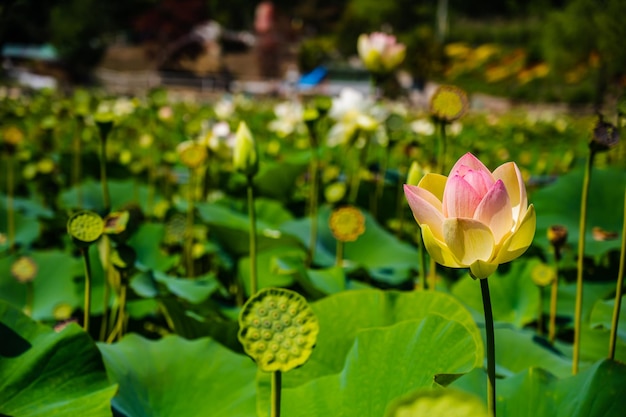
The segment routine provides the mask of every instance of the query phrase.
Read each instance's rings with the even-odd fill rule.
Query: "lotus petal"
[[[441,202],[430,192],[416,186],[404,185],[404,189],[406,197],[415,219],[419,225],[426,224],[430,226],[435,237],[440,240],[443,240],[443,222],[444,218],[441,209]]]
[[[514,224],[513,222],[511,205],[509,196],[502,180],[498,180],[482,199],[475,212],[474,218],[490,227],[494,236],[495,242],[500,242],[504,236],[510,232]]]
[[[456,268],[461,268],[465,265],[460,264],[448,248],[445,243],[435,238],[430,227],[426,224],[421,226],[422,233],[422,237],[426,249],[431,257],[439,264],[447,267]]]
[[[444,191],[443,206],[442,210],[445,217],[450,218],[473,218],[474,213],[482,197],[472,186],[459,175],[455,175],[449,178]]]
[[[461,264],[468,266],[474,263],[478,260],[489,261],[492,257],[495,247],[494,237],[489,227],[478,221],[473,219],[456,218],[444,219],[444,236],[445,242],[450,251]]]

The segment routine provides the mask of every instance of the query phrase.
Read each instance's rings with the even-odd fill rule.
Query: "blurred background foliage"
[[[477,91],[531,101],[563,101],[571,103],[592,103],[599,107],[608,94],[625,86],[626,51],[621,44],[626,37],[626,27],[622,21],[626,13],[626,3],[622,0],[488,0],[479,1],[451,0],[398,0],[387,2],[376,0],[274,0],[275,8],[289,27],[291,40],[298,43],[297,63],[301,72],[306,72],[321,64],[347,65],[356,52],[356,39],[360,33],[379,30],[393,32],[407,45],[409,53],[403,67],[414,79],[418,88],[426,80],[455,83],[472,92]],[[79,80],[99,63],[108,45],[119,39],[136,44],[149,41],[164,43],[177,38],[199,23],[212,18],[228,29],[253,31],[255,9],[260,1],[242,0],[221,1],[215,0],[51,0],[43,3],[33,0],[5,0],[0,7],[0,46],[6,43],[51,43],[57,48],[69,72]]]

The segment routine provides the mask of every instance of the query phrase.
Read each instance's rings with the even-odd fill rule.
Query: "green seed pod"
[[[80,247],[86,247],[98,240],[104,232],[104,221],[96,212],[84,210],[86,211],[79,211],[70,217],[67,223],[67,229],[69,234],[76,245]]]
[[[267,372],[279,371],[284,372],[295,368],[305,363],[311,355],[319,330],[319,322],[304,297],[294,291],[278,288],[267,288],[259,291],[247,301],[243,307],[239,316],[239,328],[238,339],[242,344],[246,353],[256,361],[260,369]]]
[[[385,417],[415,417],[419,416],[440,417],[447,417],[451,416],[464,417],[486,417],[489,415],[482,401],[476,396],[452,388],[448,388],[444,390],[421,389],[395,400],[391,402],[385,414]]]

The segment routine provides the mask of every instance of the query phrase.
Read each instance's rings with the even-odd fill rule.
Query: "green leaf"
[[[102,212],[104,206],[101,183],[93,179],[87,179],[77,186],[67,189],[59,195],[59,201],[61,205],[67,208],[78,208]],[[139,205],[144,213],[149,213],[150,191],[147,185],[137,183],[135,180],[115,180],[109,179],[107,182],[110,195],[112,210],[119,209],[128,204],[135,204]],[[156,203],[163,199],[159,194],[155,194],[152,198],[152,210]]]
[[[111,416],[110,402],[115,394],[117,387],[108,382],[100,353],[88,335],[77,324],[71,324],[61,331],[57,332],[46,326],[36,323],[16,309],[0,301],[0,383],[0,414],[23,417],[74,416]]]
[[[553,183],[532,194],[529,199],[535,206],[537,217],[537,225],[534,243],[543,247],[546,251],[551,248],[547,237],[547,230],[550,226],[558,224],[565,226],[568,230],[568,246],[576,248],[578,244],[581,195],[584,167],[579,167],[562,176]],[[620,239],[597,241],[593,238],[592,229],[597,226],[609,231],[620,231],[622,227],[624,205],[623,186],[626,182],[626,170],[615,167],[600,169],[594,168],[592,172],[588,200],[585,254],[591,256],[600,255],[610,250],[619,250],[621,243]]]
[[[137,257],[137,264],[144,268],[161,271],[167,271],[177,263],[177,257],[169,255],[160,247],[164,232],[164,226],[161,224],[146,223],[141,225],[139,229],[129,240],[128,244],[135,250]]]
[[[319,378],[298,387],[283,389],[283,408],[285,415],[305,417],[330,416],[354,417],[382,416],[389,402],[418,388],[428,388],[433,386],[435,376],[441,374],[462,374],[475,368],[477,356],[481,356],[482,346],[477,344],[465,325],[455,320],[450,320],[436,314],[428,314],[422,319],[402,322],[389,327],[364,330],[358,333],[346,360],[345,366],[340,373]]]
[[[198,203],[196,206],[201,219],[211,226],[211,232],[216,238],[227,250],[240,256],[249,253],[249,238],[250,228],[248,215],[241,212],[232,207],[220,204]],[[286,235],[278,230],[272,225],[277,220],[272,220],[268,222],[258,218],[256,223],[257,243],[257,250],[260,251],[276,246],[285,245],[297,246],[298,242],[294,237]],[[283,219],[287,218],[283,210],[277,210],[275,206],[266,205],[263,212],[266,217],[273,211],[277,214],[277,218]]]
[[[416,248],[401,241],[381,227],[369,213],[363,212],[366,220],[364,233],[355,241],[345,243],[344,259],[355,266],[361,266],[367,269],[373,278],[385,284],[395,286],[406,282],[412,278],[412,271],[418,270],[418,253]],[[329,206],[324,206],[319,209],[318,224],[319,228],[318,243],[316,250],[315,263],[324,266],[332,266],[335,261],[336,242],[328,226],[329,217],[331,212]],[[305,247],[309,246],[310,232],[310,218],[285,223],[280,229],[285,232],[297,236]]]
[[[154,271],[153,275],[155,280],[165,285],[168,290],[173,294],[195,304],[199,303],[207,299],[211,294],[217,290],[220,285],[213,274],[208,274],[200,277],[184,278],[171,276],[159,271]]]
[[[333,267],[322,269],[308,269],[307,274],[313,285],[328,294],[334,294],[346,290],[346,279],[344,271],[342,267],[334,266]]]
[[[284,256],[295,256],[299,258],[306,256],[304,250],[297,246],[279,246],[258,252],[257,257],[258,289],[270,287],[285,287],[291,285],[294,281],[293,277],[290,272],[282,271],[276,267],[276,261]],[[238,267],[238,278],[243,284],[247,295],[250,295],[250,257],[244,257],[239,260]]]
[[[516,374],[532,367],[540,367],[560,377],[571,375],[571,359],[549,345],[546,340],[538,337],[534,331],[515,329],[500,328],[495,330],[497,373],[508,376]]]
[[[497,380],[497,412],[499,416],[514,417],[614,417],[622,416],[626,405],[626,398],[621,394],[626,383],[626,365],[605,359],[595,363],[575,376],[565,377],[561,379],[540,368],[532,367],[512,377]],[[486,401],[486,375],[482,369],[475,369],[455,382],[453,386],[477,395]]]
[[[597,300],[593,307],[590,317],[590,327],[599,327],[610,330],[612,325],[612,320],[614,312],[615,298],[612,298],[608,300]],[[622,296],[621,304],[618,319],[618,326],[617,335],[624,341],[626,341],[626,296]]]
[[[290,198],[293,194],[297,178],[307,170],[307,161],[303,158],[295,155],[291,157],[277,162],[265,161],[261,166],[260,172],[255,176],[254,181],[255,188],[260,196],[261,195],[284,201]]]
[[[177,336],[167,336],[158,341],[151,341],[134,334],[129,334],[116,344],[99,344],[109,377],[119,384],[119,394],[114,398],[112,403],[115,409],[128,417],[146,417],[161,416],[194,417],[202,415],[217,417],[248,416],[254,415],[256,394],[254,385],[256,370],[256,366],[248,357],[234,353],[213,340],[206,338],[190,341]]]
[[[14,200],[14,217],[15,243],[24,246],[29,246],[39,237],[40,229],[40,224],[37,217],[48,217],[41,214],[46,214],[37,209],[38,206],[31,207],[23,200]],[[7,239],[0,242],[0,251],[4,251],[8,249],[10,243],[6,234],[8,230],[7,219],[7,209],[6,198],[0,195],[0,229]]]
[[[359,332],[366,329],[391,326],[402,321],[423,319],[429,314],[435,314],[463,325],[476,347],[473,351],[473,366],[482,366],[483,358],[483,347],[481,334],[470,314],[458,301],[451,296],[441,292],[427,292],[423,291],[409,292],[370,290],[353,290],[332,295],[311,304],[320,324],[320,331],[317,344],[308,362],[303,366],[283,375],[283,387],[294,387],[323,376],[341,372],[351,349]],[[265,392],[261,391],[259,395],[260,404],[269,397],[269,391]],[[375,363],[381,365],[386,358],[380,358]],[[402,345],[395,345],[394,349],[403,349]]]
[[[84,273],[81,260],[59,251],[53,250],[51,251],[41,251],[33,252],[28,255],[37,264],[37,273],[33,282],[33,296],[34,302],[32,316],[39,320],[54,320],[54,309],[66,303],[71,309],[82,306],[82,299],[73,278]],[[12,264],[19,258],[16,254],[0,259],[0,298],[18,308],[22,308],[26,306],[27,291],[26,284],[19,283],[12,275],[10,271]]]
[[[536,320],[539,306],[539,289],[533,282],[531,278],[532,269],[539,261],[535,259],[529,261],[522,259],[510,263],[510,268],[507,272],[505,267],[500,267],[493,275],[488,277],[494,320],[513,324],[517,327],[521,327]],[[456,297],[473,311],[475,319],[480,323],[484,322],[482,297],[479,283],[467,274],[453,286],[452,293]]]

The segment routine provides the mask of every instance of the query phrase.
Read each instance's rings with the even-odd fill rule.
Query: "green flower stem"
[[[496,390],[495,367],[495,348],[494,327],[492,310],[488,282],[487,278],[478,280],[480,281],[483,303],[485,322],[487,349],[487,366],[488,382],[487,387],[488,403],[488,407],[491,416],[496,417]]]
[[[249,216],[249,241],[250,263],[250,295],[254,295],[258,291],[257,274],[257,262],[256,255],[257,257],[256,248],[257,244],[256,239],[257,239],[256,232],[256,214],[254,202],[253,180],[253,176],[249,175],[247,178],[247,193]]]
[[[431,257],[430,260],[429,278],[430,280],[430,290],[436,291],[437,271],[436,273],[437,264],[434,258]],[[425,246],[423,246],[423,250],[426,251]]]
[[[111,286],[108,284],[108,280],[106,276],[106,271],[105,274],[105,278],[103,295],[103,313],[101,325],[100,329],[99,340],[101,341],[105,341],[109,330],[109,308],[108,310],[109,304]]]
[[[34,305],[34,284],[31,280],[26,283],[26,312],[27,310],[29,316],[32,316]]]
[[[385,177],[390,157],[390,148],[391,144],[387,144],[384,148],[383,152],[384,152],[383,156],[381,159],[381,164],[378,175],[376,177],[376,181],[375,192],[372,196],[371,205],[371,213],[376,218],[378,209],[378,204],[383,195],[385,182]]]
[[[13,158],[9,155],[7,155],[7,196],[6,200],[7,208],[7,234],[9,247],[9,251],[12,252],[14,248],[15,244],[15,229],[14,208],[14,204],[13,200],[14,196],[14,185],[15,180],[14,175],[14,162]]]
[[[81,170],[82,172],[81,159],[82,155],[81,151],[82,145],[81,141],[82,123],[82,118],[77,118],[76,123],[76,130],[74,134],[73,141],[73,154],[72,177],[72,185],[76,187],[77,195],[77,207],[82,207],[82,193],[80,188],[78,185],[81,179]]]
[[[100,179],[103,193],[104,211],[107,214],[110,210],[111,206],[110,200],[110,196],[107,179],[106,160],[106,138],[101,138],[100,145]]]
[[[312,148],[310,171],[311,191],[309,205],[309,211],[311,218],[310,243],[309,246],[309,255],[308,259],[309,265],[313,263],[317,241],[318,227],[318,205],[319,183],[318,177],[319,173],[319,159],[318,148],[314,145]]]
[[[111,285],[116,281],[112,275],[114,272],[111,260],[111,252],[112,250],[111,241],[108,236],[104,235],[99,242],[100,248],[103,252],[103,257],[104,261],[103,266],[104,277],[103,306],[103,317],[100,330],[99,340],[104,341],[108,332],[110,331],[110,326],[113,322],[112,316],[113,312],[109,313],[109,307],[111,292]]]
[[[446,132],[446,122],[442,121],[438,121],[438,125],[440,133],[440,139],[438,161],[438,173],[443,175],[445,174],[446,166],[447,141]]]
[[[341,267],[342,267],[343,263],[343,259],[344,247],[345,243],[341,240],[337,240],[336,251],[336,266]]]
[[[422,280],[422,290],[425,290],[427,287],[427,278],[426,255],[426,250],[423,239],[421,227],[418,227],[418,236],[420,251],[420,268]]]
[[[537,316],[537,334],[539,335],[543,335],[543,305],[544,291],[544,287],[538,285],[539,297]]]
[[[622,233],[622,242],[620,256],[620,262],[616,290],[610,337],[609,353],[608,357],[612,360],[614,359],[617,336],[617,332],[619,321],[619,317],[621,305],[623,283],[626,264],[626,188],[625,191],[624,214],[624,221]]]
[[[551,293],[549,327],[549,334],[548,338],[550,343],[554,344],[555,339],[556,335],[556,325],[557,303],[558,298],[559,276],[559,271],[558,260],[555,260],[555,277],[551,284]]]
[[[587,203],[591,174],[595,153],[593,149],[589,153],[583,180],[580,212],[579,237],[577,267],[577,280],[575,306],[574,329],[573,357],[572,362],[572,371],[573,375],[577,374],[579,366],[580,348],[580,339],[582,316],[583,286],[584,252],[585,246],[587,211]]]
[[[83,327],[88,334],[89,330],[90,306],[91,304],[91,269],[89,255],[89,247],[84,247],[86,248],[81,248],[84,264],[85,279],[84,300],[84,312]]]
[[[396,202],[397,211],[396,216],[398,220],[398,226],[397,230],[395,234],[397,238],[401,238],[403,233],[405,212],[405,207],[406,201],[405,203],[404,195],[403,182],[399,181],[397,189]]]
[[[271,377],[271,400],[270,417],[280,417],[281,390],[281,383],[282,375],[280,371],[273,371]]]
[[[185,233],[186,237],[185,242],[186,273],[188,277],[194,277],[193,245],[193,239],[194,215],[195,206],[194,203],[195,197],[196,172],[193,168],[189,170],[189,179],[188,202],[186,222],[186,229]]]
[[[112,331],[107,340],[107,343],[111,343],[115,340],[119,340],[123,337],[126,318],[125,315],[125,308],[126,304],[127,290],[126,277],[122,276],[120,288],[119,302],[118,309],[118,313],[114,330]]]

